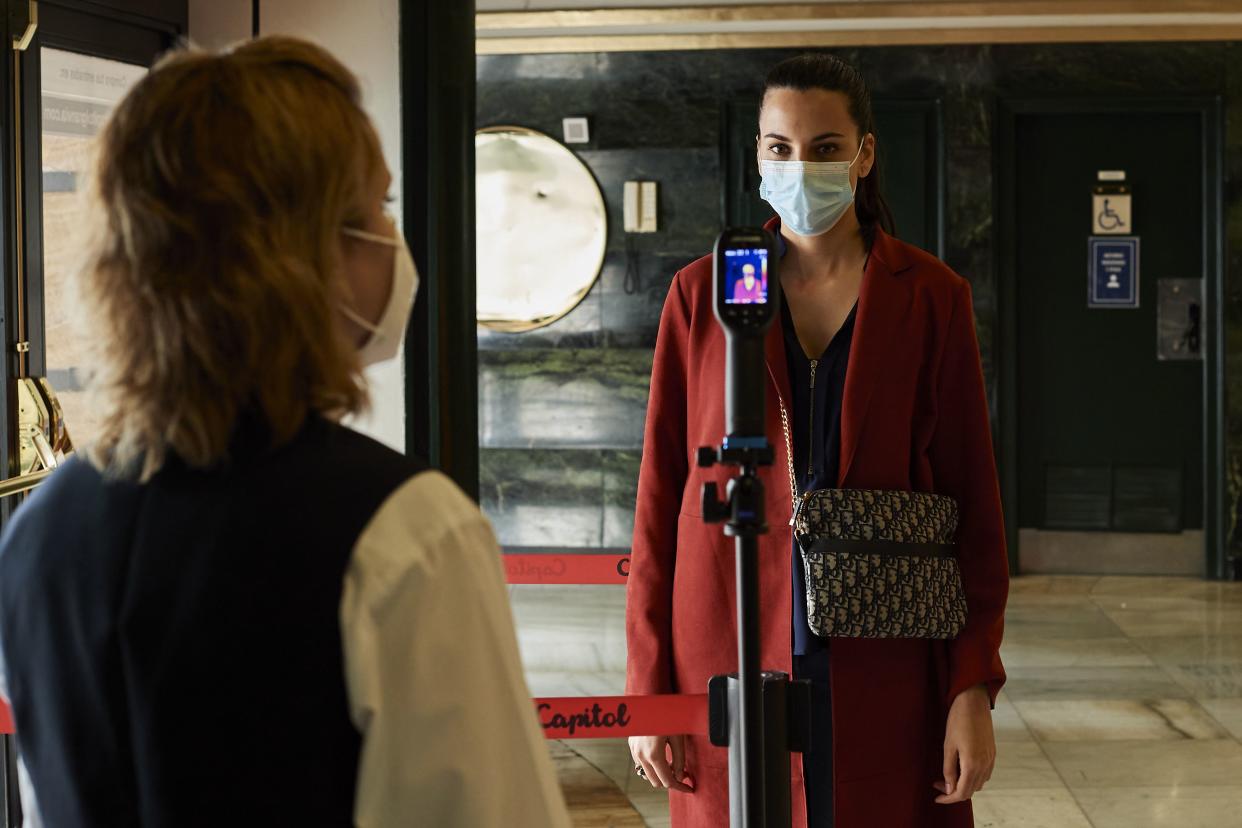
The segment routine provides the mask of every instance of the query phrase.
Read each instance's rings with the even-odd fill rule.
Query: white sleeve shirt
[[[437,828],[568,828],[570,822],[524,677],[497,544],[490,526],[474,504],[443,475],[429,471],[409,480],[385,501],[358,539],[345,580],[340,612],[346,677],[352,720],[363,736],[354,819],[359,828],[430,826]]]

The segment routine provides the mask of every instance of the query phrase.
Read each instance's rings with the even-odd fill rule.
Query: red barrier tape
[[[546,737],[552,739],[585,738],[621,738],[638,735],[706,734],[708,729],[707,694],[695,695],[648,695],[642,696],[541,698],[533,700]],[[0,699],[0,734],[14,734],[14,728],[10,708]]]
[[[630,558],[628,554],[506,554],[502,556],[508,584],[625,584],[629,573]]]
[[[688,734],[708,735],[708,695],[644,695],[636,696],[537,698],[533,699],[546,739],[595,738],[623,738],[631,736]]]

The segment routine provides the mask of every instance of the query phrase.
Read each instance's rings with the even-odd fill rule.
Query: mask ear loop
[[[850,163],[849,167],[852,168],[857,161],[861,155],[861,152],[865,145],[865,139],[871,133],[867,133],[860,142],[860,146],[858,150],[854,159]]]
[[[342,227],[341,231],[343,235],[366,241],[380,244],[394,248],[400,248],[400,243],[396,237],[391,237],[373,233],[349,227]],[[339,309],[350,321],[366,330],[373,336],[379,333],[380,329],[376,324],[364,318],[346,303],[339,303]]]
[[[860,146],[853,161],[850,162],[849,168],[852,168],[861,155],[861,151],[865,145],[865,138],[871,133],[867,133],[860,142]],[[858,184],[856,183],[851,190],[851,199],[856,198]]]
[[[391,247],[399,247],[399,243],[396,237],[381,235],[349,227],[343,227],[341,230],[342,234],[351,237],[366,241],[382,244]]]
[[[352,322],[365,330],[373,336],[379,333],[379,327],[375,324],[365,319],[348,305],[341,302],[338,306],[339,311]]]

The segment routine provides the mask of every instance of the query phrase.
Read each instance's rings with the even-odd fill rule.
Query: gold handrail
[[[2,499],[26,492],[40,485],[53,473],[54,469],[45,469],[39,471],[3,480],[0,480],[0,499]]]

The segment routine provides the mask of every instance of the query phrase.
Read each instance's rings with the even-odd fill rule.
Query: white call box
[[[623,200],[624,231],[628,233],[653,233],[658,231],[658,183],[653,181],[627,181],[624,185]]]

